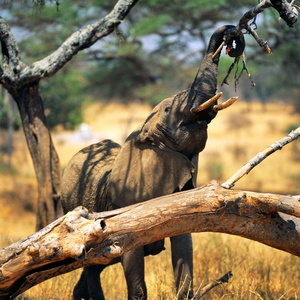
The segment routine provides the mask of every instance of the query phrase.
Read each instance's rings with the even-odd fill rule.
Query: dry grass
[[[300,299],[300,262],[299,258],[252,241],[224,234],[202,233],[194,235],[194,266],[195,288],[203,286],[232,270],[234,277],[230,282],[214,289],[203,299]],[[292,113],[292,107],[272,104],[267,105],[265,112],[260,104],[253,103],[249,112],[245,103],[239,102],[228,110],[219,114],[209,127],[209,138],[206,148],[200,157],[198,185],[207,184],[212,178],[222,182],[226,180],[254,155],[285,135],[285,131],[289,125],[299,123],[299,115]],[[37,195],[33,167],[21,133],[17,137],[15,154],[13,158],[13,165],[17,172],[13,175],[0,173],[0,246],[5,246],[34,232],[35,228],[35,217],[33,212]],[[121,143],[127,134],[145,119],[151,108],[137,104],[127,107],[114,104],[105,107],[95,104],[86,110],[86,120],[93,133],[93,140],[80,142],[73,133],[57,132],[53,137],[63,166],[80,149],[91,142],[107,138],[111,138]],[[300,141],[296,141],[267,159],[237,183],[236,188],[266,192],[287,193],[300,193],[299,149]],[[177,299],[174,288],[169,245],[167,241],[167,250],[155,257],[146,257],[146,277],[149,299]],[[71,273],[47,281],[27,291],[24,296],[37,299],[70,299],[72,290],[80,274],[80,269]],[[121,266],[119,264],[108,268],[102,274],[103,287],[108,299],[126,299],[126,286]],[[7,158],[2,153],[0,161],[4,162]]]
[[[221,166],[221,173],[217,179],[222,182],[229,178],[250,159],[259,152],[287,134],[285,131],[292,124],[300,124],[299,115],[292,113],[291,107],[283,105],[268,104],[264,107],[258,103],[253,103],[249,112],[246,103],[240,102],[228,111],[221,112],[209,127],[209,137],[206,148],[200,158],[198,180],[199,184],[204,184],[215,177],[210,177],[212,167],[217,165]],[[299,139],[293,143],[285,147],[284,150],[276,152],[254,169],[236,184],[236,189],[247,189],[264,192],[287,193],[299,193],[300,189],[299,183],[295,179],[299,178],[299,165],[300,159],[299,154],[300,144]],[[208,172],[201,172],[204,168]]]
[[[206,233],[193,234],[194,246],[194,283],[195,289],[202,287],[212,281],[219,278],[230,270],[234,273],[230,282],[214,289],[207,294],[203,299],[224,299],[239,300],[262,299],[267,300],[300,299],[299,283],[300,277],[300,268],[299,259],[289,254],[271,248],[261,244],[237,237],[224,234]],[[167,239],[166,251],[154,257],[146,257],[146,279],[149,299],[159,299],[163,300],[176,299],[171,264],[170,246]],[[71,273],[47,281],[27,291],[23,296],[39,299],[70,299],[72,290],[80,274],[80,269]],[[103,288],[107,299],[126,299],[126,285],[121,264],[108,267],[101,275]]]

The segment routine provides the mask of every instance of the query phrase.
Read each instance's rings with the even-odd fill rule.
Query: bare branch
[[[86,266],[96,264],[107,264],[125,252],[164,238],[185,233],[196,232],[219,232],[237,235],[263,243],[275,248],[288,252],[300,257],[300,204],[299,200],[287,196],[240,191],[228,190],[214,182],[206,186],[196,189],[169,195],[113,211],[89,214],[84,208],[80,207],[62,217],[40,231],[12,245],[0,250],[0,299],[11,299],[31,287],[49,278]]]
[[[250,20],[255,18],[258,14],[262,12],[267,8],[272,7],[272,4],[270,0],[264,0],[254,7],[245,13],[241,19],[236,27],[228,30],[225,34],[224,39],[224,41],[214,54],[213,57],[217,55],[222,49],[223,46],[226,45],[227,41],[237,36],[241,33],[243,29],[245,29],[249,26],[248,23]]]
[[[246,30],[252,35],[259,45],[259,46],[264,48],[268,54],[272,54],[271,50],[268,45],[267,41],[265,41],[259,37],[255,30],[250,27],[252,26],[247,25]]]
[[[264,150],[255,156],[242,167],[239,171],[235,173],[232,177],[222,184],[222,187],[229,189],[233,187],[235,183],[236,182],[246,174],[247,174],[257,165],[261,162],[267,157],[271,154],[280,149],[289,143],[299,138],[300,132],[300,127],[299,127],[293,131],[290,132],[288,136],[285,137],[274,143]]]
[[[225,77],[224,78],[221,84],[222,87],[223,85],[224,84],[229,85],[228,81],[227,80],[235,64],[236,65],[238,63],[239,59],[239,57],[235,57],[234,61],[233,62],[230,66]]]
[[[212,59],[214,59],[217,54],[221,52],[222,49],[226,44],[224,40],[216,51],[212,56]]]
[[[289,25],[287,26],[293,27],[293,24],[297,21],[298,17],[298,13],[297,8],[293,3],[295,1],[293,1],[290,3],[289,3],[285,0],[271,0],[271,2],[273,6],[278,12],[279,13],[281,18]]]
[[[282,18],[288,25],[288,26],[292,27],[295,22],[296,22],[298,18],[298,14],[297,9],[285,0],[263,0],[257,5],[253,8],[244,14],[236,28],[237,31],[236,34],[239,34],[244,28],[245,30],[250,20],[255,18],[259,13],[263,12],[266,8],[273,7],[274,9],[278,11],[278,12]]]
[[[251,75],[247,67],[246,62],[245,53],[243,53],[242,56],[242,61],[243,67],[239,75],[237,77],[237,73],[236,71],[235,80],[235,92],[237,92],[237,85],[239,84],[239,80],[241,77],[244,70],[245,70],[251,82],[251,87],[254,88],[256,84],[255,83],[253,80]],[[228,78],[226,77],[225,77],[226,79]]]
[[[220,285],[224,283],[228,283],[229,279],[233,276],[231,271],[230,271],[224,275],[220,278],[207,285],[200,290],[196,292],[196,295],[191,299],[194,300],[199,299],[202,297],[212,289],[215,287]]]

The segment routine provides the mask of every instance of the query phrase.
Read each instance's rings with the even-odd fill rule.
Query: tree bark
[[[46,118],[45,119],[43,102],[39,91],[38,82],[34,82],[22,87],[22,89],[13,91],[13,95],[19,109],[22,121],[23,128],[34,166],[38,184],[38,191],[39,197],[37,205],[37,219],[36,228],[39,230],[55,220],[63,214],[62,207],[60,201],[61,177],[62,173],[59,158],[53,144]]]
[[[12,100],[10,95],[6,90],[4,93],[4,102],[7,106],[8,107],[7,120],[7,152],[8,158],[7,163],[9,172],[13,171],[12,170],[11,167],[12,167],[11,163],[13,150],[13,119],[12,114],[13,116],[12,109],[13,111],[12,104]]]
[[[1,250],[0,255],[0,299],[11,299],[31,287],[45,280],[81,267],[96,264],[107,264],[114,258],[119,256],[123,253],[146,244],[168,237],[190,232],[220,232],[236,235],[257,241],[300,257],[300,201],[289,196],[229,190],[223,188],[215,182],[208,185],[200,188],[158,198],[117,210],[99,213],[89,213],[84,208],[80,207],[60,218],[35,234]]]

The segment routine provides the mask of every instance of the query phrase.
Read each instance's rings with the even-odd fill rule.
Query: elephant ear
[[[189,159],[180,153],[170,150],[161,149],[155,145],[148,143],[135,142],[139,138],[140,130],[131,134],[121,149],[112,167],[112,171],[110,175],[109,186],[113,203],[119,207],[123,207],[182,190],[187,183],[195,176],[195,167]]]
[[[133,132],[127,139],[127,140],[132,139],[134,139],[136,143],[138,143],[153,142],[153,138],[154,134],[153,133],[156,127],[155,125],[158,123],[159,117],[159,112],[161,104],[160,102],[152,111],[151,113],[148,117],[143,125],[144,126],[139,127],[136,132]]]

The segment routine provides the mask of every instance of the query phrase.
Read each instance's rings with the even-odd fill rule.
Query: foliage
[[[83,103],[82,95],[83,97],[84,80],[82,76],[76,72],[70,72],[68,68],[64,68],[63,71],[48,79],[42,81],[40,87],[42,95],[44,95],[45,110],[48,123],[51,129],[60,124],[67,129],[73,129],[82,122],[82,109]]]
[[[91,98],[97,101],[119,100],[123,102],[139,100],[153,104],[181,89],[187,88],[194,76],[211,34],[218,24],[237,24],[245,9],[257,4],[249,0],[212,0],[176,0],[171,3],[166,0],[140,0],[128,17],[115,31],[115,35],[111,35],[79,55],[81,60],[74,60],[63,75],[57,74],[61,79],[49,79],[42,89],[50,125],[54,126],[59,123],[68,128],[72,128],[80,119],[81,102]],[[7,2],[8,18],[21,37],[20,46],[22,56],[28,64],[42,58],[54,51],[75,30],[104,16],[113,6],[115,2],[98,0],[87,1],[27,0]],[[283,21],[277,25],[278,14],[270,9],[265,12],[257,21],[259,35],[268,41],[275,54],[271,57],[263,53],[251,37],[247,39],[247,46],[246,50],[247,64],[256,84],[253,93],[247,79],[238,86],[246,100],[256,96],[264,102],[281,97],[293,102],[297,110],[300,110],[299,101],[295,101],[299,96],[299,75],[297,75],[300,57],[298,40],[294,38],[283,39],[284,36],[299,36],[299,25],[295,26],[294,32],[289,29]],[[233,59],[221,54],[219,82],[223,79]],[[72,119],[63,122],[58,113],[60,111]],[[230,86],[234,87],[234,71],[229,80]],[[76,84],[76,94],[72,93]],[[68,99],[68,104],[64,104],[64,99]],[[248,78],[244,73],[242,78]],[[47,88],[53,85],[57,88]],[[284,92],[289,87],[289,93]]]

